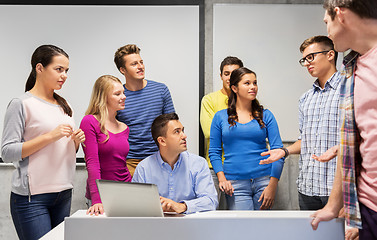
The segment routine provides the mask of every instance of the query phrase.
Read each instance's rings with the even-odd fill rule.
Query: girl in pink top
[[[34,51],[31,61],[32,70],[26,83],[25,92],[22,96],[12,99],[8,106],[4,122],[4,127],[2,143],[2,159],[6,162],[13,162],[16,169],[13,174],[12,181],[12,189],[10,201],[10,206],[12,217],[18,236],[21,240],[26,239],[38,239],[60,223],[69,216],[72,196],[73,178],[75,173],[76,153],[80,143],[86,139],[82,130],[76,130],[72,115],[73,111],[65,99],[54,92],[61,89],[67,78],[69,63],[68,55],[61,49],[52,45],[42,45]]]
[[[128,144],[129,129],[126,124],[119,122],[116,118],[117,111],[125,108],[125,100],[124,89],[119,79],[113,76],[105,75],[97,79],[93,88],[92,95],[86,115],[82,120],[80,127],[85,132],[86,138],[83,147],[88,174],[86,197],[91,205],[86,214],[103,214],[104,211],[95,181],[97,179],[102,179],[129,182],[131,181],[131,176],[126,164],[126,158],[129,151],[129,142]]]

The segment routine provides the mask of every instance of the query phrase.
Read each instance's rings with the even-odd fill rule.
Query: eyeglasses
[[[300,58],[299,63],[300,63],[302,67],[303,66],[305,65],[305,61],[307,61],[309,63],[313,61],[315,57],[316,54],[326,53],[332,50],[325,50],[327,51],[323,51],[311,53],[307,55],[301,59]]]

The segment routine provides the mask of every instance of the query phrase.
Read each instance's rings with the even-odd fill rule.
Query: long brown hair
[[[234,92],[233,90],[232,90],[229,97],[228,104],[227,112],[228,114],[228,122],[230,126],[234,126],[238,120],[238,117],[236,109],[237,96]],[[251,109],[252,117],[257,120],[257,121],[262,129],[266,126],[265,125],[263,121],[263,111],[264,109],[257,99],[254,99],[251,103]],[[237,87],[242,78],[245,74],[254,74],[256,78],[256,73],[245,67],[242,67],[235,70],[231,73],[230,82],[230,87],[231,89],[233,85]]]
[[[56,46],[52,45],[40,45],[34,52],[31,59],[31,65],[32,69],[30,74],[25,85],[25,92],[29,91],[35,86],[36,80],[36,66],[39,62],[43,67],[45,67],[51,63],[54,56],[57,56],[62,55],[68,58],[69,58],[68,54],[62,49]],[[63,109],[64,113],[71,117],[72,117],[72,110],[66,100],[62,97],[56,93],[54,91],[53,95],[54,99],[58,102],[58,105]]]

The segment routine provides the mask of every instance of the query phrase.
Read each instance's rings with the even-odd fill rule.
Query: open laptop
[[[111,217],[162,217],[164,216],[161,205],[157,186],[153,184],[139,183],[123,182],[104,180],[97,179],[96,181],[99,192],[105,212],[106,216]]]

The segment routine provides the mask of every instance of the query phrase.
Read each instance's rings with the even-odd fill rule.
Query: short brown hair
[[[334,45],[332,40],[326,36],[322,36],[320,35],[318,36],[311,37],[305,40],[300,46],[300,51],[301,53],[309,46],[315,43],[322,44],[320,45],[326,49],[323,50],[333,50],[335,53],[334,61],[336,65],[338,54],[339,53],[334,50]]]
[[[121,47],[115,52],[114,57],[114,61],[119,71],[122,66],[123,68],[125,63],[123,57],[127,55],[134,54],[140,54],[141,49],[134,44],[128,44],[126,45]]]
[[[220,68],[220,73],[223,74],[223,68],[227,65],[238,65],[239,67],[243,67],[243,63],[239,58],[231,56],[226,57],[221,63]]]
[[[377,19],[377,1],[375,0],[324,0],[324,2],[323,6],[333,21],[334,19],[336,14],[335,9],[335,7],[342,7],[347,8],[349,9],[360,17],[362,18]]]
[[[180,119],[176,113],[169,113],[167,114],[163,114],[155,118],[152,124],[151,129],[152,137],[156,144],[159,146],[157,138],[161,136],[166,136],[167,129],[166,128],[169,121],[178,120]]]

